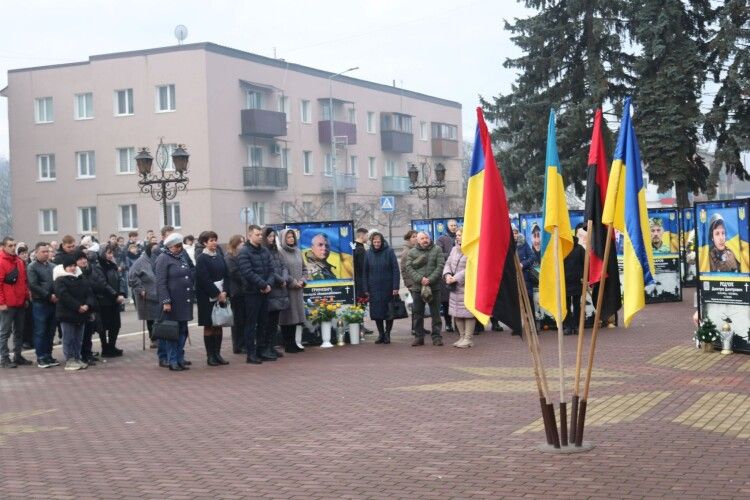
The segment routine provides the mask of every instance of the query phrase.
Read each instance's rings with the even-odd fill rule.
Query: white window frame
[[[377,164],[376,157],[368,157],[368,178],[371,179],[377,179]]]
[[[162,85],[156,86],[155,97],[155,111],[158,113],[165,113],[174,112],[176,109],[176,99],[175,84],[166,84]],[[166,89],[166,93],[167,103],[162,103],[162,94],[161,96],[162,89]],[[166,104],[166,106],[162,105]]]
[[[118,205],[118,226],[120,231],[125,231],[138,230],[138,221],[137,204],[128,204],[126,205]],[[125,225],[125,220],[123,209],[127,208],[129,212],[128,216],[129,220],[129,225]]]
[[[76,167],[77,179],[91,179],[96,177],[95,152],[91,150],[89,151],[79,151],[75,153],[76,159]]]
[[[125,89],[118,89],[114,91],[114,116],[130,116],[134,115],[134,103],[133,88],[127,88]],[[120,113],[119,102],[119,96],[120,92],[125,92],[125,101],[126,113]]]
[[[247,153],[248,155],[247,160],[249,166],[258,167],[263,166],[263,147],[255,145],[248,145]],[[257,158],[255,157],[257,154]],[[256,162],[255,160],[259,160]]]
[[[124,147],[122,148],[116,148],[116,156],[115,160],[116,174],[119,175],[134,175],[137,171],[135,159],[136,154],[134,147]],[[122,167],[120,152],[127,149],[129,158],[129,166],[128,171],[122,171],[121,167]]]
[[[355,124],[356,124],[356,120],[357,116],[355,108],[349,108],[347,111],[347,115],[348,123]]]
[[[384,177],[394,177],[396,174],[397,169],[396,162],[395,160],[387,159],[386,161],[385,159],[385,164]]]
[[[311,104],[309,100],[304,100],[300,100],[300,122],[304,124],[308,124],[312,123],[311,108]]]
[[[97,233],[97,210],[95,206],[88,207],[78,207],[78,232],[82,234],[88,234]],[[85,229],[87,224],[90,229]]]
[[[245,89],[245,109],[263,109],[263,94],[261,91],[252,89]]]
[[[168,172],[174,172],[175,168],[173,158],[172,156],[177,149],[178,145],[173,143],[174,144],[166,144],[164,145],[167,151],[168,161],[164,171]]]
[[[429,127],[428,122],[422,121],[420,121],[420,140],[424,141],[428,141],[429,139]]]
[[[291,122],[290,103],[290,97],[283,95],[279,95],[277,105],[277,111],[285,113],[287,123]]]
[[[375,122],[375,112],[369,111],[367,111],[367,118],[366,125],[367,133],[375,134],[376,133]]]
[[[355,155],[351,155],[350,158],[349,165],[350,169],[349,167],[350,172],[349,173],[355,177],[359,177],[358,157]]]
[[[42,97],[40,98],[35,98],[35,111],[34,109],[35,123],[37,124],[54,123],[54,105],[52,97]]]
[[[329,153],[324,154],[324,176],[328,177],[332,177],[334,170],[335,158]]]
[[[172,226],[176,229],[181,228],[181,210],[179,201],[174,201],[170,202],[167,202],[167,224]]]
[[[83,93],[75,94],[74,99],[74,120],[89,120],[94,118],[93,95],[92,91]]]
[[[38,228],[40,234],[58,234],[58,226],[57,209],[53,208],[48,209],[39,209],[39,215]],[[49,221],[49,228],[46,226]],[[47,216],[49,216],[49,220],[47,220]]]
[[[282,168],[286,169],[287,173],[290,174],[293,172],[293,169],[290,155],[291,151],[289,148],[281,148],[281,164]]]
[[[249,219],[249,213],[248,218],[250,224],[255,224],[263,227],[266,223],[266,202],[260,202],[256,201],[251,203],[246,207],[252,214],[252,220]]]
[[[55,154],[41,154],[36,156],[37,162],[38,182],[50,182],[56,180],[56,175]]]
[[[303,151],[303,175],[313,175],[314,171],[313,156],[312,151]]]

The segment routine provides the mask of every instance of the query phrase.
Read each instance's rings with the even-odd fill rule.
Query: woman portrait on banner
[[[228,295],[227,290],[229,278],[226,263],[223,257],[218,251],[218,235],[212,231],[205,231],[199,238],[204,246],[203,250],[196,258],[195,270],[196,274],[196,296],[198,307],[198,324],[203,327],[203,336],[208,366],[216,366],[230,364],[220,354],[223,337],[223,331],[222,326],[214,325],[212,316],[214,307],[227,307]]]
[[[727,247],[727,234],[725,222],[721,214],[717,212],[711,218],[709,226],[709,263],[711,272],[739,272],[739,264],[736,257],[730,248]]]
[[[369,300],[370,316],[376,324],[379,336],[375,343],[380,344],[390,344],[390,337],[394,319],[388,317],[389,305],[398,295],[400,283],[400,275],[399,264],[395,254],[380,232],[373,232],[370,237],[370,248],[365,256],[364,275],[364,291]]]

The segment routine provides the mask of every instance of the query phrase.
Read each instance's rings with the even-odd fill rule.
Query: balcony
[[[458,157],[458,141],[449,139],[437,138],[432,138],[432,157],[450,158],[454,158]]]
[[[337,192],[357,192],[357,177],[349,174],[340,174],[336,176],[323,177],[322,192],[329,193],[333,191],[334,181],[335,179]]]
[[[381,147],[382,151],[402,154],[413,152],[413,134],[411,133],[394,130],[381,130]]]
[[[287,189],[288,183],[287,170],[283,168],[275,167],[251,166],[247,166],[243,168],[243,185],[245,190],[250,191],[277,191]]]
[[[356,125],[353,123],[333,120],[333,128],[334,136],[339,137],[344,135],[347,139],[347,144],[352,145],[356,144],[357,135],[356,130]],[[329,120],[318,121],[319,142],[325,144],[331,144],[331,125]]]
[[[241,112],[241,125],[242,135],[249,136],[271,138],[287,135],[287,127],[286,114],[282,112],[273,111],[261,109],[243,109]]]
[[[410,182],[408,177],[392,176],[384,176],[382,179],[382,190],[384,195],[399,195],[410,194]]]

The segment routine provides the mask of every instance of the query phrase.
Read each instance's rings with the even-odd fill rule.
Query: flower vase
[[[332,324],[331,321],[324,321],[320,324],[322,340],[321,348],[330,348],[334,346],[331,342]]]
[[[709,353],[714,351],[714,346],[712,342],[703,342],[702,344],[703,352]]]
[[[356,345],[360,343],[360,324],[356,323],[350,323],[349,326],[350,343],[353,345]]]

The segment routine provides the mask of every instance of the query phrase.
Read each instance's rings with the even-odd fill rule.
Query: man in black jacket
[[[264,360],[271,361],[277,359],[272,356],[266,356],[264,351],[258,351],[265,346],[258,346],[257,339],[266,337],[268,305],[268,295],[272,289],[270,284],[273,280],[274,270],[271,253],[263,244],[262,229],[256,225],[250,225],[248,229],[248,239],[239,253],[238,260],[240,274],[244,284],[246,313],[245,340],[247,352],[246,363],[259,364]]]
[[[567,315],[564,321],[564,335],[571,335],[576,334],[580,315],[580,307],[581,295],[585,292],[582,285],[585,254],[585,249],[578,243],[578,239],[575,235],[573,238],[574,245],[572,250],[564,260],[566,295],[567,302],[566,305]],[[576,228],[576,234],[582,225],[580,224]]]
[[[55,311],[55,305],[58,299],[54,292],[53,267],[50,257],[50,246],[45,242],[38,242],[35,247],[35,258],[28,268],[28,279],[32,302],[33,335],[38,367],[45,368],[60,365],[52,356],[53,342],[56,328]]]

